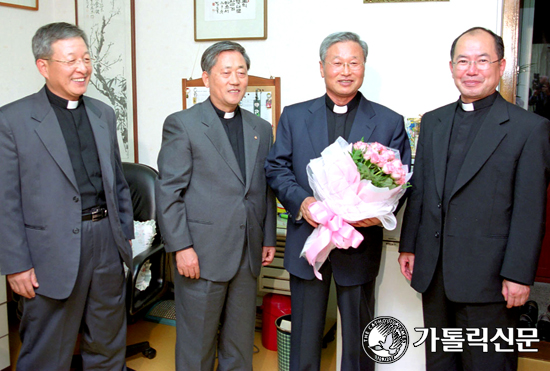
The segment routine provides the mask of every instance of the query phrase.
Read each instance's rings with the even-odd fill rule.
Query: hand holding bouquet
[[[412,175],[399,159],[399,152],[377,143],[365,143],[361,141],[351,145],[339,137],[333,144],[329,146],[321,153],[321,157],[311,160],[307,168],[309,182],[317,202],[310,205],[310,211],[313,218],[319,225],[308,238],[301,253],[314,268],[316,278],[322,279],[318,271],[334,247],[341,248],[358,247],[364,237],[349,224],[369,218],[378,218],[387,230],[395,229],[397,222],[393,214],[401,197],[405,192],[406,184]]]

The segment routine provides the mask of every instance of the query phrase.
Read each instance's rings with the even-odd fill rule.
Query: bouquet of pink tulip
[[[406,185],[406,171],[402,163],[398,157],[399,153],[395,150],[384,146],[377,142],[371,143],[367,143],[360,141],[352,145],[351,156],[359,172],[361,180],[370,180],[375,187],[392,189],[396,187]]]
[[[361,141],[352,145],[339,138],[321,153],[321,157],[311,160],[307,167],[308,180],[317,201],[308,206],[312,217],[319,225],[308,238],[301,253],[313,267],[315,275],[320,279],[319,269],[334,248],[346,249],[350,247],[357,248],[363,240],[363,236],[354,227],[348,224],[370,218],[378,218],[385,228],[389,230],[395,229],[397,222],[393,213],[407,186],[407,182],[412,175],[400,160],[398,151],[386,147],[378,143],[365,143]]]

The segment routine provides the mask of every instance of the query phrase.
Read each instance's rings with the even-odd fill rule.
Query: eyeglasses
[[[54,58],[46,59],[44,60],[49,60],[64,64],[65,66],[69,67],[73,67],[77,66],[77,63],[81,63],[86,66],[90,66],[93,61],[93,58],[89,57],[84,57],[86,58],[70,60],[69,61],[53,59]]]
[[[490,68],[491,64],[496,63],[501,61],[501,59],[495,60],[496,61],[491,61],[483,58],[476,61],[470,61],[465,59],[461,59],[456,62],[451,63],[456,67],[457,70],[461,70],[461,71],[469,69],[472,64],[476,66],[477,69],[482,70],[486,70]]]
[[[364,65],[364,63],[362,63],[355,61],[353,61],[348,63],[338,62],[325,62],[331,65],[335,71],[339,71],[344,70],[346,65],[347,65],[349,69],[353,71],[357,71],[361,69]]]

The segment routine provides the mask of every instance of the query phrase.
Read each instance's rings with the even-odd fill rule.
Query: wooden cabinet
[[[290,282],[289,284],[290,275],[284,267],[284,255],[286,236],[286,228],[281,228],[286,224],[286,220],[284,221],[279,221],[277,231],[277,242],[275,258],[271,264],[262,268],[259,279],[258,286],[259,291],[267,293],[274,293],[286,295],[290,295]]]

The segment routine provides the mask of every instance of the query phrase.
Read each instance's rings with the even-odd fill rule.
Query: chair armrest
[[[132,275],[134,280],[136,278],[144,262],[152,256],[157,254],[160,250],[164,250],[164,243],[162,241],[159,243],[154,242],[152,246],[148,249],[143,251],[132,259],[133,263],[133,271]]]

